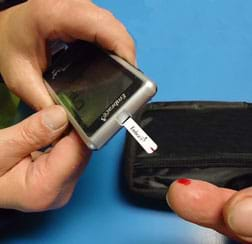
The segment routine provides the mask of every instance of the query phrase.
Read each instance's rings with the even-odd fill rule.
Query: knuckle
[[[116,28],[118,33],[117,37],[114,41],[113,45],[112,45],[114,48],[114,50],[120,49],[117,47],[121,47],[122,43],[121,45],[122,40],[123,42],[131,52],[135,54],[135,44],[133,39],[129,33],[125,25],[121,22],[115,17],[114,17],[113,13],[108,10],[101,8],[99,8],[97,12],[97,21],[98,25],[104,25],[106,24],[113,25],[115,29]]]
[[[126,27],[123,23],[118,20],[117,19],[118,23],[119,28],[120,26],[121,31],[126,32],[124,33],[128,33],[128,31]]]
[[[100,23],[104,23],[105,21],[105,23],[111,20],[115,19],[115,18],[112,13],[111,11],[101,8],[98,8],[97,16],[98,24]]]
[[[23,126],[20,126],[20,143],[22,144],[26,144],[26,145],[34,147],[42,145],[44,143],[45,139],[43,139],[45,132],[44,130],[40,128],[40,131],[37,131],[35,132],[32,126],[28,123],[24,123]],[[43,135],[43,137],[41,136],[38,135]]]
[[[70,11],[71,4],[69,4],[69,1],[55,0],[33,0],[27,2],[30,3],[30,14],[37,25],[39,30],[43,32],[50,32],[51,29],[55,28],[55,26],[60,20],[60,16],[66,16],[67,12],[65,11]]]

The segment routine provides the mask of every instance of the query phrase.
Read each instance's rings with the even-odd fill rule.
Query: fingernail
[[[137,60],[135,60],[135,67],[138,68],[139,66]]]
[[[171,206],[169,200],[169,196],[167,192],[166,196],[166,200],[167,204],[171,209]]]
[[[252,228],[251,230],[252,222],[252,198],[250,197],[249,197],[239,201],[231,210],[231,211],[228,215],[228,216],[227,220],[230,228],[236,233],[241,236],[246,237],[252,237]]]
[[[191,184],[191,180],[186,178],[181,178],[177,180],[177,182],[184,185],[188,185]]]
[[[60,106],[54,106],[48,109],[48,110],[44,112],[43,117],[43,121],[47,127],[48,127],[53,130],[56,130],[61,128],[67,124],[67,117],[66,113],[62,107]]]

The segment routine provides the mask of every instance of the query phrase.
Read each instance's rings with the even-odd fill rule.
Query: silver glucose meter
[[[71,123],[80,136],[90,149],[98,149],[102,146],[124,125],[128,130],[144,148],[148,152],[150,153],[156,150],[157,146],[141,129],[130,117],[156,93],[156,85],[140,71],[119,57],[108,53],[95,45],[84,41],[77,41],[69,44],[64,43],[53,56],[51,64],[44,75],[46,85],[50,94],[56,103],[62,105],[66,110]]]

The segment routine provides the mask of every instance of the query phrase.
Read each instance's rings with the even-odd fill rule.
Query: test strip
[[[157,145],[145,132],[130,116],[126,121],[122,124],[135,139],[142,147],[148,154],[150,154],[157,150],[158,146]]]

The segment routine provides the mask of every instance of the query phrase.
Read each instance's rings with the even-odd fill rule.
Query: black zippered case
[[[173,181],[179,178],[191,178],[204,180],[215,184],[222,187],[226,187],[238,190],[252,185],[252,104],[243,102],[212,102],[192,101],[190,102],[157,102],[149,104],[136,115],[135,119],[146,132],[152,137],[159,147],[157,151],[152,154],[147,154],[143,150],[131,136],[127,133],[124,155],[124,165],[123,170],[126,187],[131,198],[144,203],[153,203],[157,205],[165,202],[165,196],[169,186]]]

